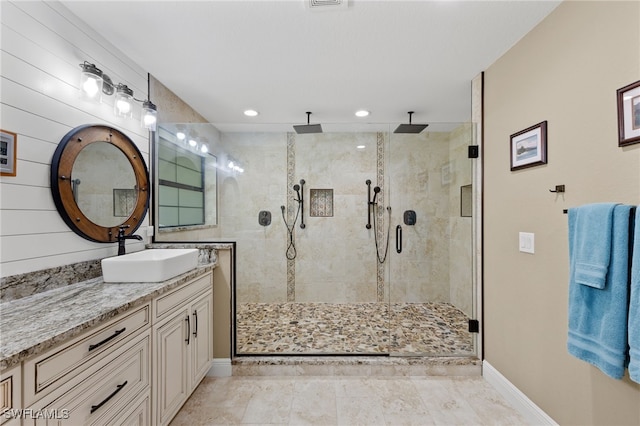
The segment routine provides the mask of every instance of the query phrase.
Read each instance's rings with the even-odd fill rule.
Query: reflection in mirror
[[[106,227],[118,226],[131,215],[137,202],[136,179],[133,170],[129,161],[122,151],[115,146],[105,141],[91,144],[82,149],[75,160],[72,170],[72,189],[77,205],[87,218],[96,224]],[[108,175],[109,179],[104,179]]]
[[[217,158],[213,151],[216,137],[212,126],[205,124],[163,124],[158,127],[156,146],[156,205],[157,223],[160,230],[165,229],[176,229],[184,227],[217,226]]]

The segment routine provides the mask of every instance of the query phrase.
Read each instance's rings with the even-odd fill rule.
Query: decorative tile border
[[[376,152],[377,184],[381,189],[379,195],[380,205],[384,207],[384,183],[385,179],[384,166],[385,157],[384,159],[385,140],[383,132],[377,132]],[[376,293],[378,302],[384,302],[385,286],[384,276],[385,270],[385,264],[379,262],[376,258],[377,266],[377,288]],[[385,221],[385,214],[386,209],[382,208],[377,210],[377,223],[379,224],[376,237],[379,241],[383,241],[384,237]]]
[[[295,133],[289,132],[287,135],[287,222],[292,224],[295,217],[295,208],[293,194],[293,188],[295,176],[295,156],[296,138]],[[287,302],[295,302],[295,259],[287,259]],[[288,235],[285,235],[287,239],[285,243],[287,247],[289,246]],[[295,228],[293,231],[295,237]]]

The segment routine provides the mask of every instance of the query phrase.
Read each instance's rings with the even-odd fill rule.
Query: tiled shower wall
[[[302,135],[278,133],[223,133],[220,148],[242,164],[244,174],[219,171],[219,227],[223,238],[232,238],[237,241],[237,302],[387,302],[413,302],[436,301],[452,302],[469,314],[471,303],[471,218],[459,218],[459,187],[470,183],[470,164],[466,156],[466,147],[470,142],[470,127],[463,125],[450,132],[425,132],[420,135],[390,135],[386,133],[327,133],[315,135]],[[386,206],[392,206],[389,251],[384,268],[378,270],[373,228],[367,230],[367,179],[384,188],[378,199],[381,208],[377,224],[382,238],[378,253],[382,258],[389,218]],[[293,228],[296,260],[287,260],[285,253],[290,243],[287,229],[282,217],[281,206],[285,206],[285,215],[290,228],[298,205],[291,187],[304,178],[304,219],[306,228],[300,229],[300,216]],[[310,217],[310,189],[333,189],[333,217]],[[408,209],[415,210],[418,218],[415,226],[404,226],[401,214]],[[402,224],[404,248],[401,255],[395,249],[395,226]],[[261,210],[270,211],[272,220],[269,226],[259,226],[258,217]],[[383,288],[376,286],[379,277]]]

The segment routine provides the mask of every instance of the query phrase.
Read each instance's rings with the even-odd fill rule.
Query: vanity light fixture
[[[80,64],[81,69],[80,78],[80,89],[79,94],[82,99],[98,102],[101,102],[104,82],[103,76],[103,72],[93,64],[86,61],[82,64]]]
[[[227,165],[227,168],[231,171],[239,173],[243,173],[244,171],[245,170],[236,163],[238,162],[234,162],[233,159],[230,159]]]
[[[142,108],[142,112],[141,121],[142,126],[151,131],[156,131],[157,117],[157,109],[155,105],[151,101],[147,100],[143,102]]]
[[[115,115],[120,117],[131,118],[133,114],[133,91],[126,84],[119,83],[116,89],[116,93],[114,105],[114,111]]]
[[[116,94],[114,104],[114,114],[120,117],[129,118],[133,118],[133,101],[142,103],[141,125],[145,128],[151,131],[156,131],[157,121],[157,106],[151,102],[149,97],[145,100],[136,99],[133,95],[133,90],[129,88],[126,84],[118,83],[115,87],[109,76],[105,74],[93,64],[85,61],[79,65],[81,69],[79,90],[80,98],[100,103],[102,102],[102,94],[109,96]],[[150,85],[149,73],[147,78],[148,90]]]

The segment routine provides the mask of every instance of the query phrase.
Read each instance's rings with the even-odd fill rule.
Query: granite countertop
[[[193,270],[163,282],[151,283],[105,283],[101,277],[46,291],[19,299],[0,303],[0,370],[13,366],[27,358],[40,353],[60,343],[78,336],[85,331],[135,307],[140,306],[157,296],[173,289],[202,274],[214,270],[215,264],[209,264],[200,266]]]

